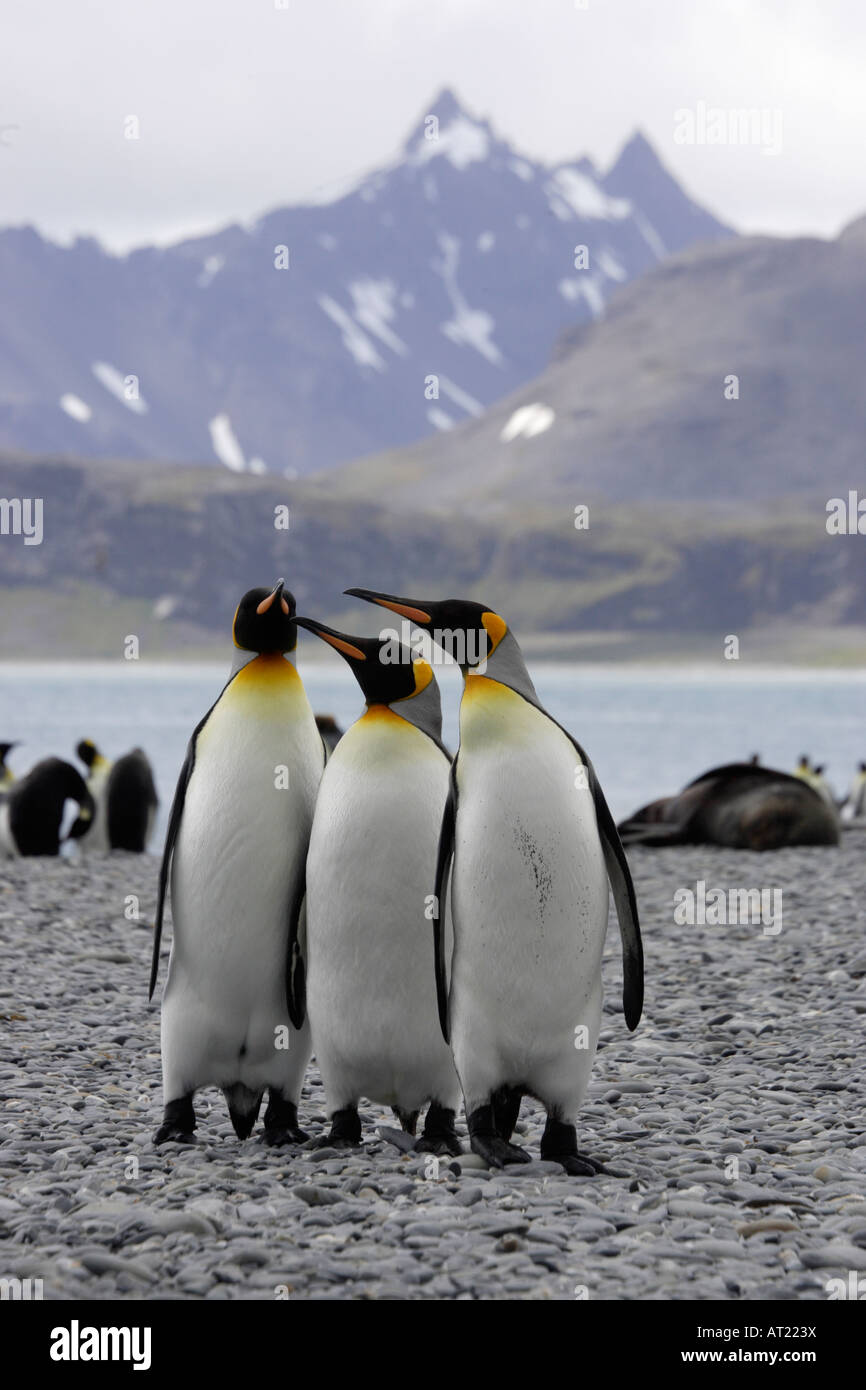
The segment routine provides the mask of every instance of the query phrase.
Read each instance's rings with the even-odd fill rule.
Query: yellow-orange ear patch
[[[415,689],[414,693],[417,697],[430,684],[433,679],[433,672],[432,668],[428,662],[422,658],[418,658],[413,663],[413,671],[415,679]]]
[[[500,616],[492,612],[484,612],[481,620],[490,640],[490,654],[495,650],[507,631],[507,624]]]

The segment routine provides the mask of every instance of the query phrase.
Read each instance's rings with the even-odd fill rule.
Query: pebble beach
[[[197,1144],[152,1146],[161,1115],[158,999],[146,1002],[158,862],[150,856],[14,861],[0,869],[0,1276],[41,1279],[44,1299],[828,1300],[859,1277],[866,1292],[866,1075],[863,1065],[866,1002],[865,834],[852,830],[838,849],[800,848],[765,855],[707,847],[629,851],[640,906],[646,963],[646,1008],[639,1029],[630,1036],[621,1017],[619,935],[612,916],[606,950],[604,1028],[578,1131],[580,1147],[610,1170],[594,1178],[567,1177],[559,1166],[538,1161],[543,1112],[526,1099],[515,1136],[536,1161],[492,1172],[468,1151],[452,1161],[409,1152],[390,1112],[363,1106],[365,1145],[357,1152],[265,1147],[259,1126],[249,1141],[237,1142],[218,1091],[199,1094]],[[780,890],[783,913],[779,931],[755,923],[678,923],[674,895],[701,882],[709,887]],[[307,1074],[299,1120],[314,1138],[326,1127],[324,1097],[314,1062]]]

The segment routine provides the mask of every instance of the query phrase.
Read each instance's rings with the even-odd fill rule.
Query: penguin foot
[[[326,1148],[347,1149],[361,1146],[361,1123],[355,1106],[349,1106],[334,1112],[331,1118],[331,1128],[328,1134],[317,1139],[314,1144],[314,1148]]]
[[[559,1163],[570,1176],[593,1176],[608,1172],[601,1163],[578,1151],[575,1126],[561,1122],[552,1116],[548,1116],[541,1142],[541,1156],[543,1160]]]
[[[177,1142],[191,1144],[196,1142],[194,1133],[196,1121],[193,1105],[193,1092],[167,1103],[164,1109],[163,1122],[153,1137],[154,1144],[159,1145],[166,1142]]]
[[[415,1145],[416,1152],[425,1152],[437,1155],[446,1155],[456,1156],[462,1154],[462,1147],[455,1128],[455,1111],[432,1102],[425,1118],[424,1132]]]
[[[586,1155],[576,1153],[563,1155],[551,1154],[545,1156],[548,1161],[560,1163],[567,1174],[574,1176],[594,1176],[607,1173],[607,1169],[599,1162]]]
[[[163,1123],[153,1136],[153,1142],[156,1146],[168,1142],[176,1142],[194,1145],[197,1141],[194,1134],[180,1129],[176,1126]]]
[[[263,1138],[265,1144],[272,1147],[303,1143],[310,1139],[310,1134],[296,1126],[275,1127],[265,1128]]]
[[[532,1161],[531,1155],[525,1150],[504,1140],[496,1131],[492,1103],[477,1109],[467,1116],[467,1124],[469,1131],[471,1150],[487,1161],[492,1168],[499,1168],[512,1163],[528,1163]]]
[[[269,1100],[264,1119],[264,1142],[270,1146],[281,1146],[289,1144],[301,1144],[311,1137],[298,1126],[297,1107],[295,1103],[286,1099],[272,1087],[269,1091]]]

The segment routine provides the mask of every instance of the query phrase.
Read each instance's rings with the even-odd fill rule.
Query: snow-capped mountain
[[[687,198],[642,136],[635,135],[606,175],[585,159],[551,168],[526,159],[445,91],[430,107],[391,166],[364,177],[334,200],[273,210],[246,229],[234,224],[206,237],[114,257],[86,238],[65,249],[44,240],[31,227],[0,231],[0,446],[89,457],[119,456],[223,463],[232,470],[300,475],[449,429],[520,387],[545,367],[560,331],[600,316],[615,288],[692,243],[733,236],[733,232]]]

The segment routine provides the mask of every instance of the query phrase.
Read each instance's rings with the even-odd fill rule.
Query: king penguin
[[[259,587],[244,594],[233,619],[235,666],[226,687],[192,734],[171,810],[160,875],[150,990],[152,996],[158,969],[162,920],[170,880],[174,935],[162,1013],[164,1117],[154,1142],[194,1140],[194,1092],[208,1084],[221,1088],[238,1138],[247,1138],[255,1123],[265,1088],[269,1091],[264,1137],[271,1145],[307,1139],[298,1126],[297,1105],[310,1050],[309,1027],[292,1028],[287,1007],[291,972],[299,957],[305,887],[304,868],[317,789],[324,763],[324,747],[293,659],[297,636],[293,598],[280,579],[272,591]]]
[[[860,762],[846,798],[841,808],[841,818],[846,824],[866,817],[866,762]]]
[[[9,790],[15,781],[15,776],[11,769],[7,766],[6,760],[12,749],[19,745],[15,742],[0,743],[0,794]]]
[[[440,693],[430,665],[401,644],[345,635],[308,618],[296,621],[336,649],[352,668],[367,703],[364,711],[331,752],[318,794],[307,864],[307,926],[306,997],[315,1054],[321,1072],[331,1129],[320,1144],[347,1148],[361,1142],[360,1097],[392,1106],[405,1132],[414,1136],[420,1108],[429,1103],[422,1135],[415,1149],[440,1154],[462,1152],[454,1126],[460,1091],[451,1053],[439,1030],[431,945],[424,918],[449,784],[450,758],[441,741]]]
[[[0,801],[0,857],[59,855],[66,802],[71,801],[79,807],[78,815],[68,832],[67,839],[79,839],[89,828],[93,813],[93,800],[79,772],[70,764],[56,757],[49,757],[36,764],[27,775],[14,782]]]
[[[81,843],[82,852],[108,853],[110,847],[108,831],[107,800],[108,781],[112,770],[112,762],[101,753],[91,739],[83,739],[76,745],[76,754],[88,769],[87,786],[93,799],[94,810],[92,823]]]
[[[82,842],[84,851],[107,852],[112,849],[141,853],[145,851],[153,827],[158,801],[151,764],[142,749],[136,748],[112,762],[102,755],[91,740],[83,740],[77,746],[76,753],[89,769],[88,785],[95,802],[94,823]]]
[[[482,604],[457,600],[427,603],[354,588],[349,593],[389,608],[425,632],[461,665],[465,683],[460,708],[460,739],[439,844],[434,899],[443,904],[450,870],[454,941],[449,988],[444,936],[434,918],[437,991],[442,1031],[450,1039],[463,1093],[472,1149],[494,1167],[531,1160],[527,1151],[510,1142],[524,1093],[536,1097],[548,1111],[540,1154],[577,1176],[604,1170],[577,1148],[576,1121],[590,1076],[602,1015],[602,959],[611,886],[622,934],[625,1020],[631,1031],[638,1025],[643,1003],[643,958],[635,896],[627,861],[593,766],[579,744],[542,708],[516,640],[502,617]]]

